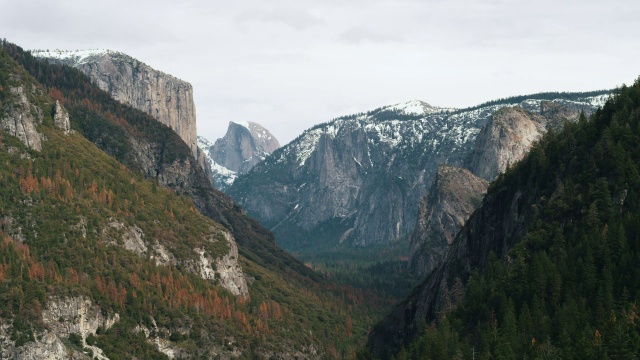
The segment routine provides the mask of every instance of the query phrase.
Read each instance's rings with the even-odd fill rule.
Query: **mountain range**
[[[255,123],[230,122],[226,136],[213,143],[195,136],[195,109],[190,85],[126,55],[111,51],[29,52],[3,40],[0,49],[0,236],[0,357],[26,359],[53,358],[364,358],[632,358],[640,352],[637,303],[638,283],[638,124],[640,81],[629,87],[585,93],[544,93],[497,100],[467,109],[438,108],[417,100],[339,118],[309,129],[283,148],[267,130]],[[277,246],[301,255],[329,254],[334,262],[303,264]],[[390,301],[409,291],[405,271],[422,280],[404,301],[389,309]],[[407,248],[408,258],[395,262],[396,251]]]
[[[578,359],[633,358],[640,352],[640,329],[636,320],[638,287],[635,275],[638,271],[638,175],[638,117],[640,106],[640,80],[633,85],[618,88],[612,97],[588,119],[583,113],[577,122],[567,124],[560,130],[552,130],[536,143],[522,161],[515,164],[490,185],[481,204],[454,239],[450,249],[422,284],[383,321],[376,326],[369,337],[369,347],[380,358],[416,359],[425,357],[454,358],[574,358]]]
[[[330,248],[340,244],[363,246],[394,243],[407,240],[416,228],[420,199],[428,197],[439,165],[466,167],[477,176],[490,181],[524,155],[533,142],[540,138],[546,129],[560,127],[564,121],[576,120],[581,111],[589,114],[604,102],[610,91],[600,91],[589,93],[547,93],[509,98],[466,109],[437,108],[421,101],[416,101],[380,108],[367,113],[342,117],[313,127],[257,165],[248,174],[239,177],[227,191],[248,213],[274,232],[280,245],[292,251],[304,251],[311,248]]]

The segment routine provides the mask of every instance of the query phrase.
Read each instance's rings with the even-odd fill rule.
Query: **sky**
[[[498,0],[314,0],[276,1],[268,0],[182,1],[152,0],[68,1],[0,0],[0,36],[27,49],[110,49],[124,52],[157,69],[187,81],[193,84],[199,134],[211,140],[224,136],[229,121],[252,121],[262,124],[284,144],[315,124],[328,121],[333,118],[415,99],[423,100],[435,106],[466,107],[503,97],[547,91],[586,91],[612,88],[633,82],[640,74],[640,1]]]

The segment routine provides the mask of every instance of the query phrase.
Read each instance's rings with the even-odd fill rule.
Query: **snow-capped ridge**
[[[46,58],[55,59],[63,61],[71,61],[77,64],[81,64],[86,62],[90,57],[95,56],[100,56],[106,54],[115,54],[120,52],[107,49],[96,49],[74,50],[63,50],[58,49],[54,50],[32,50],[31,52],[33,56],[40,58]]]
[[[113,58],[122,58],[128,62],[134,62],[146,67],[154,69],[154,71],[166,77],[175,79],[186,84],[191,88],[191,84],[175,76],[156,69],[149,65],[129,55],[120,51],[108,49],[94,49],[72,50],[62,50],[58,49],[54,50],[46,50],[37,49],[33,50],[29,50],[34,57],[51,60],[76,67],[89,63],[95,59],[107,55]]]

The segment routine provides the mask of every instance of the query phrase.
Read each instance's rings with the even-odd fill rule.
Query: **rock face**
[[[154,69],[138,60],[120,52],[108,50],[86,50],[82,51],[34,51],[32,55],[52,62],[66,64],[77,68],[91,78],[93,82],[117,100],[149,114],[175,131],[189,146],[193,154],[197,155],[196,111],[193,99],[193,88],[189,83]]]
[[[276,138],[266,129],[257,123],[251,122],[240,123],[230,122],[227,132],[224,137],[219,139],[212,145],[209,141],[202,137],[198,137],[198,145],[207,154],[207,159],[211,166],[213,172],[214,186],[224,192],[233,182],[238,175],[245,174],[249,172],[253,167],[267,156],[280,147],[280,145]]]
[[[118,313],[107,314],[88,299],[83,297],[75,297],[71,298],[57,298],[49,299],[47,306],[42,312],[42,319],[45,329],[42,333],[36,335],[34,340],[16,348],[15,343],[9,337],[11,326],[0,321],[0,354],[2,359],[11,358],[25,360],[52,359],[91,359],[108,360],[100,348],[86,344],[87,335],[94,335],[99,327],[106,331],[120,319]],[[62,339],[68,338],[72,334],[80,335],[83,347],[92,350],[92,357],[66,346]]]
[[[17,137],[27,146],[34,150],[40,151],[42,148],[42,135],[37,131],[36,127],[42,123],[43,119],[42,109],[32,103],[34,94],[37,90],[35,87],[28,89],[23,86],[18,86],[7,89],[12,99],[12,101],[8,101],[4,104],[2,113],[0,113],[0,127],[8,133]]]
[[[199,260],[185,266],[187,269],[199,275],[203,278],[212,280],[219,279],[220,285],[228,290],[233,294],[237,296],[242,296],[246,298],[249,296],[249,292],[247,282],[240,265],[238,262],[238,251],[237,246],[231,234],[225,232],[224,236],[228,243],[230,248],[230,252],[220,258],[213,259],[204,249],[197,248],[193,250],[199,255]]]
[[[412,272],[421,277],[429,273],[439,262],[444,256],[455,236],[465,223],[468,218],[480,204],[488,186],[488,182],[475,176],[465,169],[443,165],[439,167],[428,197],[423,199],[420,203],[416,228],[411,238],[411,260],[410,264]]]
[[[70,122],[68,113],[60,103],[60,102],[56,100],[55,105],[53,111],[53,118],[54,126],[61,130],[66,134],[69,134],[71,130]]]
[[[387,317],[374,328],[369,337],[369,345],[379,358],[387,358],[416,335],[424,324],[433,321],[441,310],[442,305],[451,294],[451,289],[459,279],[464,283],[468,277],[470,269],[477,268],[484,272],[491,251],[501,257],[514,243],[524,235],[527,225],[534,216],[536,202],[540,200],[538,189],[529,189],[526,193],[518,189],[504,187],[490,192],[485,197],[481,206],[470,218],[456,237],[445,257],[427,277],[425,281],[413,291],[409,298],[396,307]]]
[[[487,180],[492,180],[500,173],[504,172],[508,167],[523,158],[534,142],[540,139],[546,130],[547,120],[540,115],[528,113],[521,107],[506,107],[496,112],[488,125],[483,128],[478,136],[471,158],[469,168],[474,174]]]
[[[562,109],[584,109],[588,113],[604,102],[607,95],[581,97],[575,94],[557,94],[557,99],[547,100],[551,95],[543,94],[539,96],[514,98],[464,110],[436,108],[418,101],[384,107],[367,113],[343,117],[310,129],[256,166],[249,174],[239,177],[227,191],[237,201],[253,216],[273,230],[282,246],[294,250],[325,241],[328,247],[340,241],[360,245],[381,244],[402,240],[410,236],[415,228],[420,199],[428,195],[439,165],[444,164],[461,167],[470,161],[472,150],[480,140],[488,145],[476,158],[492,160],[487,154],[492,154],[491,138],[483,139],[494,133],[489,124],[520,120],[527,118],[529,122],[497,135],[506,134],[502,152],[500,157],[505,165],[523,155],[525,150],[515,154],[521,148],[513,143],[523,139],[537,139],[544,126],[534,121],[550,113],[557,118],[564,114]],[[517,110],[502,110],[506,115],[500,115],[499,109],[518,106]],[[321,238],[321,234],[331,233],[331,237]],[[523,134],[513,134],[521,129],[528,132]]]
[[[469,156],[465,162],[466,167],[474,174],[459,171],[457,176],[451,176],[450,183],[459,185],[455,195],[446,194],[447,190],[438,185],[437,176],[428,198],[421,201],[416,228],[411,237],[410,267],[412,272],[420,276],[427,275],[444,255],[453,238],[462,227],[465,221],[478,205],[488,184],[479,184],[477,176],[490,182],[510,166],[521,160],[535,143],[551,128],[560,128],[565,121],[576,121],[582,111],[589,115],[594,109],[591,105],[577,102],[555,101],[541,101],[536,113],[531,107],[533,101],[525,101],[521,105],[504,107],[497,110],[478,134]]]
[[[237,245],[232,235],[225,230],[210,229],[212,233],[207,240],[211,242],[220,236],[227,243],[228,252],[222,256],[213,257],[204,248],[195,248],[193,259],[178,261],[175,255],[156,239],[148,239],[138,225],[128,226],[112,218],[106,228],[102,229],[102,236],[105,241],[111,244],[121,246],[143,258],[147,256],[155,260],[157,265],[174,265],[181,263],[185,269],[207,280],[219,280],[221,286],[237,296],[249,297],[249,291],[247,281],[241,266],[238,262],[239,257]]]

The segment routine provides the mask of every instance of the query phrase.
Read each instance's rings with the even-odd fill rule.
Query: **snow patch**
[[[35,50],[31,51],[32,55],[39,58],[47,58],[60,60],[67,61],[72,61],[77,64],[81,64],[85,63],[88,59],[95,56],[99,56],[110,53],[113,54],[117,53],[116,51],[104,49],[89,49],[85,50],[77,50],[73,51],[65,50],[55,50],[51,51],[47,50]]]

